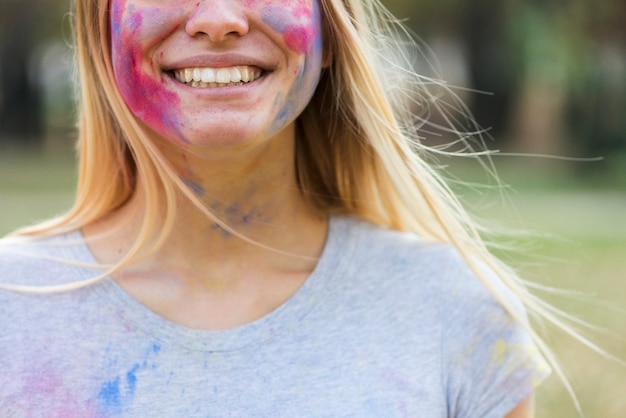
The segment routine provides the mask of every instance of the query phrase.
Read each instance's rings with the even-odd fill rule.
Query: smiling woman
[[[422,78],[387,57],[401,56],[403,41],[394,37],[399,27],[375,0],[76,0],[75,36],[80,83],[80,174],[75,204],[65,216],[16,232],[0,242],[0,304],[3,308],[0,341],[0,413],[10,416],[188,416],[314,416],[531,417],[533,391],[550,372],[537,348],[545,348],[528,324],[524,306],[543,313],[540,303],[521,286],[514,272],[488,252],[472,221],[435,170],[424,161],[430,153],[442,151],[421,145],[415,123],[437,129],[437,123],[413,118],[407,97],[450,118]],[[439,128],[465,138],[454,126]]]

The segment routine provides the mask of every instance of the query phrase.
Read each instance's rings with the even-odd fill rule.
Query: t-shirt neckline
[[[332,288],[332,283],[343,275],[348,266],[353,252],[358,241],[354,235],[360,230],[351,226],[356,220],[341,216],[331,216],[325,245],[316,267],[301,287],[285,302],[276,309],[255,321],[226,330],[202,330],[192,329],[173,322],[153,312],[130,295],[109,276],[94,286],[94,290],[102,300],[109,304],[113,311],[123,323],[127,331],[133,330],[147,334],[162,344],[172,344],[196,351],[211,352],[241,350],[278,336],[296,327],[324,297],[325,292]],[[98,263],[83,238],[83,245],[74,247],[74,257],[92,264]],[[93,270],[86,270],[81,275],[84,280],[93,277]]]

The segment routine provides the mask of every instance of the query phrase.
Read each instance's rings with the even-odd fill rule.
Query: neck
[[[327,223],[326,214],[309,206],[303,198],[297,186],[294,157],[294,134],[247,149],[227,150],[212,150],[209,156],[198,149],[162,149],[179,176],[193,191],[204,209],[214,214],[221,222],[216,222],[181,192],[176,195],[176,210],[174,214],[161,213],[160,222],[164,224],[173,215],[171,230],[157,250],[142,255],[136,263],[117,272],[114,278],[130,295],[161,316],[188,327],[202,329],[225,329],[251,322],[274,310],[288,299],[304,282],[316,266],[326,239]],[[146,200],[147,191],[140,177],[135,192],[129,202],[106,218],[85,228],[83,232],[97,260],[104,264],[117,264],[138,240],[143,241],[140,228],[147,209],[164,208],[164,197],[157,192],[159,203]],[[162,227],[158,223],[151,228],[157,231]]]
[[[163,245],[154,253],[127,271],[138,272],[166,272],[177,277],[192,281],[237,280],[238,274],[223,275],[224,270],[231,271],[242,266],[254,265],[256,269],[275,272],[296,271],[312,271],[321,252],[326,232],[326,219],[324,214],[312,208],[306,203],[297,187],[294,159],[294,141],[287,138],[278,138],[254,149],[234,150],[235,157],[223,158],[226,151],[222,150],[209,156],[197,149],[186,150],[161,148],[181,178],[190,188],[205,208],[218,218],[218,223],[180,192],[177,196],[177,208],[171,231]],[[146,205],[154,203],[146,201],[144,185],[140,178],[133,198],[118,211],[95,227],[88,229],[86,235],[97,236],[98,230],[105,233],[103,239],[90,244],[101,262],[111,264],[119,261],[119,255],[127,252],[137,238]],[[111,243],[116,243],[116,248],[111,248]]]

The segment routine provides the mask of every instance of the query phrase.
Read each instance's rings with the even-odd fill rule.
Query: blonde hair
[[[457,135],[458,141],[465,141],[466,133],[459,132],[453,122],[454,118],[427,87],[431,81],[417,75],[407,66],[388,59],[391,49],[401,58],[403,51],[402,28],[377,0],[320,0],[326,33],[325,46],[331,62],[323,72],[314,97],[297,121],[296,157],[297,179],[303,195],[311,205],[330,212],[351,214],[386,228],[413,232],[427,240],[449,243],[455,247],[475,273],[514,318],[525,324],[540,348],[572,392],[549,349],[520,315],[488,281],[483,266],[494,272],[522,301],[530,312],[536,313],[565,330],[571,330],[556,310],[528,292],[512,269],[491,254],[480,235],[477,227],[441,176],[425,159],[435,150],[421,144],[416,126],[433,124],[425,115],[422,119],[411,113],[411,99],[424,107],[424,114],[435,111],[450,125],[434,127]],[[148,138],[147,129],[126,107],[117,89],[112,68],[109,34],[108,1],[75,0],[75,28],[77,67],[80,80],[79,155],[79,179],[75,203],[67,214],[51,221],[19,231],[20,235],[49,236],[81,228],[105,216],[128,201],[134,190],[136,179],[141,178],[145,185],[146,211],[140,233],[131,251],[108,274],[131,264],[143,249],[156,249],[166,238],[176,212],[176,193],[181,191],[198,206],[202,205]],[[163,196],[167,203],[163,217],[154,203]],[[160,218],[164,227],[155,235],[153,226]],[[204,207],[206,215],[230,228]],[[593,345],[572,331],[573,336],[589,345]],[[391,80],[404,80],[391,89]]]

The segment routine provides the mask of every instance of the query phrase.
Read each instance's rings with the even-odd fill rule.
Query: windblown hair
[[[328,211],[350,213],[381,226],[415,233],[427,240],[452,243],[469,259],[479,259],[494,268],[495,261],[484,246],[471,220],[443,180],[422,157],[432,151],[420,143],[413,116],[403,97],[413,92],[412,86],[422,86],[421,79],[409,69],[385,58],[393,47],[400,55],[404,47],[394,36],[396,23],[377,0],[320,0],[324,17],[326,53],[331,56],[331,64],[323,72],[316,92],[297,122],[296,158],[298,182],[304,196],[312,206]],[[75,30],[76,56],[79,81],[79,178],[74,205],[65,215],[42,224],[21,230],[19,234],[42,236],[53,235],[78,229],[104,217],[127,202],[134,192],[137,177],[144,183],[147,203],[142,230],[135,249],[155,244],[150,238],[164,239],[175,214],[175,194],[180,191],[201,205],[149,138],[148,129],[126,106],[117,88],[111,58],[108,1],[75,0]],[[155,237],[150,234],[160,214],[155,202],[165,194],[167,205],[162,231]],[[406,89],[396,96],[383,78],[383,70],[389,72],[395,66],[396,74],[385,78],[406,80]],[[428,103],[433,97],[421,97],[421,102]],[[415,92],[429,96],[427,88]],[[205,210],[210,218],[216,216]]]
[[[417,127],[430,124],[427,115],[421,119],[411,112],[411,100],[432,109],[424,112],[439,111],[442,119],[451,123],[439,128],[456,135],[459,142],[467,135],[455,128],[452,119],[426,86],[426,80],[388,56],[402,57],[407,42],[402,27],[377,0],[320,0],[324,20],[326,53],[331,56],[330,65],[324,69],[314,97],[297,121],[296,158],[298,184],[309,204],[330,212],[351,214],[383,227],[415,233],[424,239],[453,245],[476,274],[514,318],[525,324],[550,362],[556,364],[547,346],[486,279],[484,266],[495,273],[523,302],[530,312],[537,313],[562,328],[568,329],[556,311],[526,290],[513,270],[490,253],[479,233],[477,225],[469,216],[439,173],[426,162],[434,150],[421,143]],[[75,0],[75,34],[77,66],[80,81],[79,100],[79,179],[75,203],[69,212],[60,218],[22,230],[18,234],[33,236],[49,236],[78,229],[102,218],[127,202],[133,193],[138,178],[145,184],[146,203],[142,227],[134,246],[120,263],[109,270],[109,274],[133,263],[140,253],[157,249],[166,238],[176,213],[176,194],[182,193],[201,207],[201,203],[149,139],[147,128],[127,108],[116,86],[111,59],[108,1]],[[200,209],[226,229],[233,230],[206,208]],[[163,209],[154,204],[164,196],[167,204]],[[390,87],[390,79],[405,81]],[[155,232],[154,224],[162,226]]]

